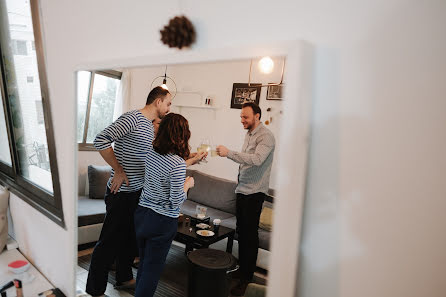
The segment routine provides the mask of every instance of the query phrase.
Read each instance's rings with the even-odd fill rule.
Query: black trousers
[[[105,195],[106,210],[106,214],[99,240],[96,245],[93,252],[90,265],[86,288],[86,292],[92,296],[103,295],[106,289],[109,267],[116,260],[116,281],[120,283],[133,279],[132,268],[131,266],[134,260],[137,249],[136,238],[134,224],[134,213],[139,201],[141,190],[136,192],[119,192],[113,195],[108,188]]]
[[[259,243],[258,228],[260,215],[265,197],[265,193],[258,193],[247,195],[237,193],[236,208],[237,228],[239,248],[239,261],[241,277],[241,280],[246,281],[251,281],[256,267]]]
[[[178,223],[178,219],[162,215],[146,207],[138,206],[135,215],[135,226],[137,239],[139,248],[140,262],[137,275],[135,297],[150,297],[154,295],[162,272],[165,265],[166,258],[170,248],[173,239],[177,233]]]

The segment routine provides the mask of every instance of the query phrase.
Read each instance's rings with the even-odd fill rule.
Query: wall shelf
[[[205,101],[203,96],[200,92],[192,91],[178,91],[177,94],[176,98],[172,101],[172,107],[176,107],[179,108],[181,114],[182,109],[185,108],[203,109],[214,110],[218,109],[221,107],[214,105],[205,105],[204,102]]]
[[[214,110],[216,109],[219,109],[219,106],[215,106],[199,105],[180,104],[172,104],[172,107],[176,107],[183,108],[183,107],[190,108],[209,109]]]

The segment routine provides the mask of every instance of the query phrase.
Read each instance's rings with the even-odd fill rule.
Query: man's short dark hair
[[[151,90],[147,98],[146,105],[149,105],[153,103],[157,98],[161,98],[161,100],[164,100],[165,96],[171,93],[166,89],[162,88],[161,86],[157,86]]]
[[[261,108],[256,104],[252,102],[247,102],[242,105],[242,108],[251,107],[253,111],[254,115],[257,114],[259,114],[259,121],[261,118]]]

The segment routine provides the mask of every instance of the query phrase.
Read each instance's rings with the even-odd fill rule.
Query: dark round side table
[[[229,253],[213,249],[205,249],[198,249],[193,251],[188,254],[189,265],[188,286],[188,297],[207,297],[211,296],[216,297],[228,297],[232,278],[231,273],[239,268],[236,265],[236,259]]]

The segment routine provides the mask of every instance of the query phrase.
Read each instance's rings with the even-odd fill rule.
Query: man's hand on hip
[[[222,145],[220,145],[216,147],[217,154],[222,157],[227,157],[229,150],[228,148]]]
[[[121,169],[115,171],[114,174],[114,175],[111,181],[111,189],[110,187],[111,192],[116,194],[123,183],[125,182],[127,186],[129,186],[129,182],[127,177],[126,174],[122,168],[119,168]]]

